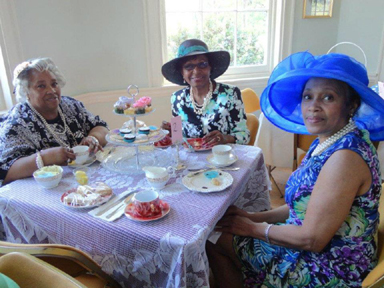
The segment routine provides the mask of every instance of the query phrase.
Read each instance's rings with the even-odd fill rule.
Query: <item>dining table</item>
[[[225,171],[231,175],[231,184],[221,191],[209,192],[198,192],[183,185],[183,177],[187,177],[188,169],[202,167],[211,164],[207,161],[212,155],[210,150],[191,152],[181,146],[173,145],[167,148],[147,148],[140,157],[151,157],[153,151],[159,149],[168,155],[174,167],[182,163],[185,169],[178,170],[163,189],[157,190],[161,200],[169,204],[170,209],[168,214],[155,221],[135,221],[124,214],[112,222],[91,215],[92,209],[70,207],[62,202],[62,195],[78,186],[72,168],[64,167],[63,177],[57,187],[49,189],[43,188],[31,177],[15,181],[0,188],[0,214],[5,240],[16,243],[54,243],[74,246],[89,254],[103,269],[120,283],[122,287],[209,287],[209,265],[205,249],[206,240],[211,237],[214,227],[230,205],[235,205],[250,212],[262,211],[270,209],[269,191],[271,186],[261,149],[257,147],[233,144],[232,146],[236,161],[228,167],[240,167],[235,171]],[[130,173],[126,170],[122,173],[115,172],[96,160],[92,165],[88,166],[89,183],[103,182],[111,188],[116,198],[128,189],[139,191],[153,189],[148,182],[144,173]]]

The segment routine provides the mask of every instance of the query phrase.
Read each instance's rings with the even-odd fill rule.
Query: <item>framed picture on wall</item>
[[[303,18],[328,18],[332,17],[333,0],[302,0],[304,1],[303,10]]]

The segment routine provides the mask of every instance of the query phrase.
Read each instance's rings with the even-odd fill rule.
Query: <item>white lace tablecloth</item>
[[[166,188],[160,192],[161,198],[170,204],[171,210],[168,215],[159,220],[150,222],[135,222],[124,216],[113,222],[107,222],[89,215],[87,210],[66,208],[60,201],[61,194],[77,186],[71,169],[66,167],[61,181],[58,187],[48,190],[42,188],[31,178],[16,181],[0,188],[0,215],[8,241],[19,243],[58,243],[74,246],[90,254],[93,259],[101,265],[103,270],[111,275],[121,283],[123,287],[207,287],[209,272],[208,262],[205,250],[205,243],[210,233],[229,205],[234,204],[249,211],[260,211],[270,208],[269,195],[270,183],[260,148],[250,146],[234,145],[234,150],[239,159],[234,165],[242,168],[237,171],[228,171],[234,178],[233,185],[221,192],[204,194],[190,191],[179,183],[184,172],[179,173],[177,178],[172,178]],[[90,167],[91,181],[102,181],[110,185],[116,195],[129,188],[138,187],[149,187],[144,174],[119,174],[105,169],[97,162]],[[210,152],[189,153],[182,149],[179,154],[181,159],[190,166],[202,166]],[[167,148],[171,155],[175,155],[175,148]]]

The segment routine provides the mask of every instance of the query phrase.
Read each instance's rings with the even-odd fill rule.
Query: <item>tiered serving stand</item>
[[[123,139],[119,133],[119,129],[113,129],[105,136],[108,143],[119,146],[103,161],[102,165],[109,170],[120,173],[129,174],[135,174],[144,173],[141,167],[148,166],[158,166],[167,167],[172,165],[173,157],[170,152],[163,149],[154,147],[154,143],[163,139],[166,135],[163,130],[159,129],[155,130],[156,131],[151,130],[148,136],[148,141],[140,141],[136,139],[135,142],[129,143],[123,140]],[[136,121],[137,117],[143,117],[152,113],[156,110],[154,109],[148,113],[142,114],[131,114],[133,115],[120,114],[113,111],[118,116],[133,118],[134,127],[131,132],[139,136],[139,129],[137,128]],[[131,85],[126,89],[134,101],[139,92],[137,85]],[[131,95],[130,90],[133,86],[138,92]]]

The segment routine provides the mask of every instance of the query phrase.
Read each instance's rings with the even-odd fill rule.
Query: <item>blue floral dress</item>
[[[334,152],[343,149],[349,149],[359,154],[367,164],[371,171],[372,177],[372,185],[369,191],[360,196],[356,196],[348,216],[327,246],[319,253],[286,248],[270,244],[257,239],[235,236],[233,244],[236,252],[243,264],[244,282],[245,287],[361,287],[362,280],[377,263],[376,255],[377,247],[374,237],[377,231],[379,216],[378,210],[381,187],[381,180],[378,157],[375,149],[369,139],[368,131],[355,129],[339,140],[320,155],[311,157],[311,153],[318,144],[317,138],[312,144],[300,167],[292,174],[287,183],[285,199],[290,211],[286,224],[302,225],[312,190],[323,165]]]
[[[184,136],[188,138],[200,138],[212,131],[217,130],[226,135],[234,136],[237,144],[247,144],[249,141],[250,134],[246,124],[246,116],[239,88],[229,85],[217,83],[211,99],[202,115],[197,115],[194,111],[190,95],[190,87],[174,92],[171,98],[173,116],[181,116]]]

